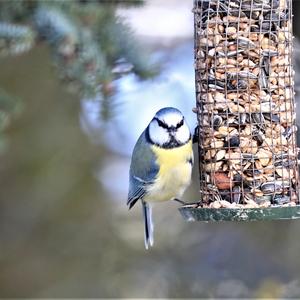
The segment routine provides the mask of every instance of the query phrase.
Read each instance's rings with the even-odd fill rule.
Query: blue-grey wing
[[[143,198],[147,192],[147,188],[153,183],[156,178],[157,174],[159,170],[159,166],[157,165],[155,155],[151,149],[151,145],[147,140],[144,131],[136,143],[134,148],[131,160],[129,179],[129,189],[127,205],[131,208],[136,202],[138,200]]]

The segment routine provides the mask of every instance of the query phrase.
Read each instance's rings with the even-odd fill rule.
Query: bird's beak
[[[169,128],[169,133],[172,137],[173,136],[176,134],[176,127],[173,126]]]

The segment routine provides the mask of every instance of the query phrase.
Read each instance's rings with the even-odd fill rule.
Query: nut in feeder
[[[290,0],[196,0],[194,4],[195,48],[195,69],[197,108],[199,131],[199,145],[200,201],[199,205],[186,205],[180,209],[185,218],[191,220],[244,220],[300,218],[299,195],[299,182],[296,137],[293,69],[292,64],[292,4]]]

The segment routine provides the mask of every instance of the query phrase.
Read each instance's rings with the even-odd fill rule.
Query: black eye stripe
[[[176,126],[177,129],[181,127],[182,125],[183,127],[184,122],[183,118]]]
[[[164,128],[167,129],[168,127],[165,123],[157,118],[155,118],[158,123],[159,126]]]
[[[168,129],[169,127],[168,125],[159,119],[157,118],[154,119],[158,122],[158,125],[163,128]],[[183,119],[176,125],[176,129],[181,128],[179,127],[183,126],[184,122],[184,119]]]

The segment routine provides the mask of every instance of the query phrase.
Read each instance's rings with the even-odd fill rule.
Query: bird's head
[[[190,130],[186,121],[184,117],[181,112],[177,109],[172,107],[167,107],[158,111],[150,123],[147,128],[147,135],[150,142],[162,148],[174,148],[185,144],[191,139],[191,135]]]

